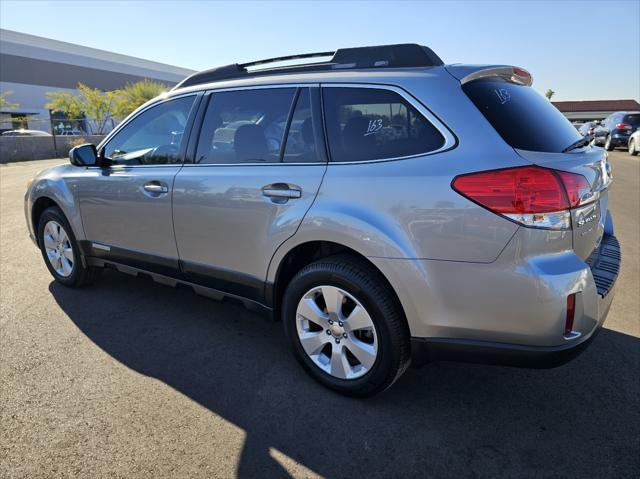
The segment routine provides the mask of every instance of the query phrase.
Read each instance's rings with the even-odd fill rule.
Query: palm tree
[[[555,91],[548,89],[545,94],[546,98],[549,100],[551,100],[552,97],[555,93]]]

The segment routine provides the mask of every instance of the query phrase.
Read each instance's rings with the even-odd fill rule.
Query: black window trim
[[[194,122],[203,93],[204,92],[190,92],[182,94],[163,97],[133,112],[127,117],[102,140],[97,146],[98,156],[102,156],[104,149],[111,140],[123,129],[136,118],[147,111],[166,102],[186,97],[193,96],[195,97],[188,115],[187,122],[185,126],[185,137],[179,153],[181,161],[175,163],[167,164],[133,165],[113,164],[107,167],[113,169],[148,168],[157,168],[182,167],[185,160],[188,146],[193,128]],[[89,166],[88,169],[103,169],[103,166]]]
[[[315,103],[320,103],[320,84],[316,82],[309,83],[283,83],[259,85],[238,86],[234,87],[210,89],[203,91],[204,98],[200,103],[192,129],[197,133],[191,134],[183,167],[188,168],[245,167],[259,166],[263,167],[286,166],[326,166],[328,161],[328,154],[324,145],[324,132],[318,130],[323,124],[319,111],[321,107]],[[276,89],[277,88],[288,88],[297,90],[293,105],[297,104],[298,92],[303,88],[309,88],[315,136],[316,141],[322,141],[322,145],[317,150],[318,162],[258,162],[234,163],[213,163],[199,164],[193,162],[206,112],[211,97],[216,93],[250,90]]]
[[[329,141],[327,133],[326,120],[324,112],[324,100],[321,101],[323,109],[323,128],[325,136],[325,147],[329,156],[329,163],[333,165],[348,165],[397,161],[414,158],[429,156],[451,150],[457,146],[458,140],[451,130],[428,108],[405,90],[399,86],[383,84],[361,83],[360,82],[348,83],[343,82],[337,83],[326,82],[320,84],[321,92],[321,98],[323,98],[322,91],[326,88],[354,88],[375,89],[391,91],[399,95],[421,114],[444,138],[444,143],[439,149],[406,156],[369,160],[347,161],[333,161],[330,157]]]
[[[300,97],[302,89],[298,87],[295,92],[287,117],[287,121],[283,132],[283,136],[281,141],[281,145],[278,163],[283,163],[287,144],[288,140],[289,132],[295,111],[297,107],[299,97]]]

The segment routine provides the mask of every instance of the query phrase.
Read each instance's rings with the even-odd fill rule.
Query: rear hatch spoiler
[[[533,80],[532,75],[526,70],[520,67],[507,65],[476,65],[452,64],[444,67],[452,76],[460,81],[462,85],[469,82],[483,78],[492,77],[498,77],[510,82],[531,87]]]

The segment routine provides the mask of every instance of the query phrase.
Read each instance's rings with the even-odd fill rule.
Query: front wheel
[[[91,283],[100,273],[101,269],[83,265],[79,249],[71,228],[62,211],[57,207],[50,207],[43,212],[39,219],[38,226],[38,241],[45,264],[56,281],[66,286],[77,287]]]
[[[341,255],[320,260],[306,266],[291,280],[283,299],[283,321],[286,335],[298,360],[312,377],[325,386],[349,396],[370,396],[387,388],[397,380],[410,364],[409,334],[405,319],[397,300],[378,271],[364,261],[348,255]]]
[[[629,155],[634,156],[638,154],[638,151],[633,138],[629,140],[628,147],[628,151]]]

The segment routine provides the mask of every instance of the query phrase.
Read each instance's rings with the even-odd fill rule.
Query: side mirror
[[[95,145],[86,143],[75,147],[71,149],[69,153],[69,157],[71,164],[78,166],[98,166],[98,158],[97,151]]]

